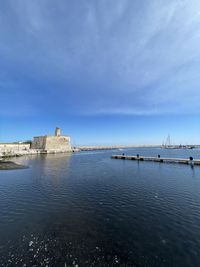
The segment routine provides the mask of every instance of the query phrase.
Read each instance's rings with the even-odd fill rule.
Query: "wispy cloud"
[[[3,3],[0,12],[0,68],[2,72],[0,76],[0,86],[5,99],[9,100],[9,94],[6,88],[11,86],[7,83],[15,84],[19,94],[16,98],[21,106],[25,105],[20,95],[29,92],[32,97],[28,100],[28,105],[32,105],[41,112],[49,108],[49,113],[64,111],[83,114],[106,114],[143,115],[199,112],[200,108],[200,93],[199,89],[200,79],[200,2],[196,0],[192,1],[186,0],[165,1],[159,0],[145,1],[118,0],[102,1],[79,1],[75,3],[71,1],[38,1],[8,0]],[[54,100],[59,105],[59,109],[50,109]],[[46,94],[54,98],[48,101],[44,101]],[[18,86],[22,81],[23,87]]]

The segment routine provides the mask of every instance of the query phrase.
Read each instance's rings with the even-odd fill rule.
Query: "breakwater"
[[[74,148],[74,149],[78,149],[80,151],[85,151],[102,150],[107,150],[120,149],[118,150],[122,149],[137,148],[155,148],[155,147],[159,148],[161,146],[155,146],[151,145],[147,146],[143,145],[130,145],[126,146],[122,145],[115,145],[111,146],[79,146]]]
[[[174,158],[160,157],[160,155],[157,156],[159,157],[145,157],[137,155],[135,156],[117,155],[112,155],[111,158],[114,159],[131,160],[144,161],[148,161],[162,163],[174,163],[185,164],[196,165],[200,165],[200,160],[198,159],[193,159],[193,157],[187,158],[189,159],[178,158]]]

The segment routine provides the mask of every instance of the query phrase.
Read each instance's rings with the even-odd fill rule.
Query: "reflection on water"
[[[190,166],[145,162],[114,160],[109,157],[113,154],[122,153],[122,151],[96,151],[70,154],[55,154],[17,158],[18,163],[29,165],[29,169],[5,172],[0,172],[0,266],[199,266],[200,240],[200,167],[191,168]],[[196,150],[191,151],[185,150],[132,149],[123,151],[124,154],[154,156],[158,153],[162,156],[187,157],[191,155],[195,158],[199,158],[200,152]]]

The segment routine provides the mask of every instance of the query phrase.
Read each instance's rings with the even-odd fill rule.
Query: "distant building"
[[[68,136],[62,136],[61,134],[61,130],[60,128],[56,128],[55,131],[55,135],[53,136],[46,136],[48,135],[35,137],[34,138],[30,148],[35,149],[39,149],[49,153],[58,152],[66,152],[71,151],[70,137]]]

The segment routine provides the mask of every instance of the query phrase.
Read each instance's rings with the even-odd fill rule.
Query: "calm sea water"
[[[200,266],[200,166],[193,167],[185,165],[117,160],[109,158],[113,154],[146,155],[153,156],[159,154],[163,156],[200,158],[200,150],[172,150],[150,149],[131,149],[119,151],[99,151],[75,153],[71,155],[53,155],[33,156],[18,158],[17,162],[31,166],[29,169],[12,171],[0,171],[0,266],[139,266]]]

